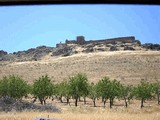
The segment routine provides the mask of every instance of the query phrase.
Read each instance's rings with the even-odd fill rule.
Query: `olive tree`
[[[160,104],[160,81],[155,81],[157,82],[153,83],[153,88],[155,95],[156,95],[158,104]]]
[[[99,96],[98,95],[97,88],[97,84],[91,83],[89,87],[89,93],[88,97],[92,99],[94,106],[95,108],[96,106],[96,100]]]
[[[21,77],[14,75],[10,75],[7,77],[3,77],[3,78],[0,82],[0,95],[3,97],[8,96],[13,98],[17,100],[21,100],[23,96],[27,96],[27,95],[29,92],[29,87],[26,81],[24,81]]]
[[[97,93],[100,97],[101,95],[102,100],[104,104],[104,108],[106,103],[106,102],[109,97],[108,88],[109,78],[107,77],[105,77],[100,80],[99,81],[97,84]]]
[[[63,81],[60,83],[56,84],[56,94],[59,98],[60,101],[63,102],[62,97],[65,97],[67,101],[67,104],[70,105],[70,102],[69,101],[71,97],[70,86],[68,81]]]
[[[140,84],[137,85],[134,89],[134,93],[135,97],[141,100],[141,108],[144,107],[144,101],[148,99],[150,99],[154,96],[153,93],[153,85],[150,83],[146,81],[142,80],[141,80]]]
[[[69,78],[70,90],[71,95],[74,100],[75,98],[75,105],[76,107],[78,102],[78,98],[80,98],[82,96],[87,96],[88,92],[88,80],[86,75],[81,73],[79,73],[74,76]]]
[[[101,79],[98,83],[97,91],[98,93],[102,98],[103,104],[104,102],[104,108],[107,100],[108,98],[110,101],[110,108],[112,108],[114,99],[116,97],[119,95],[120,87],[119,88],[120,82],[116,81],[118,80],[112,80],[112,81],[107,77],[105,77]]]
[[[34,97],[38,98],[41,104],[46,104],[46,100],[47,98],[52,96],[54,91],[54,87],[52,83],[51,84],[51,80],[46,74],[45,76],[39,77],[39,79],[34,82],[32,89],[32,93],[34,96]]]
[[[114,79],[115,80],[109,81],[108,88],[108,92],[110,103],[110,108],[112,108],[113,104],[115,98],[119,96],[120,86],[120,82]]]
[[[121,84],[120,87],[119,96],[117,97],[119,97],[123,99],[124,99],[125,105],[125,107],[128,107],[128,102],[131,101],[129,100],[133,98],[133,86],[131,85],[125,85]]]

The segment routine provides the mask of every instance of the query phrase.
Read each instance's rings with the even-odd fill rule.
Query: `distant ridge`
[[[40,46],[35,48],[31,48],[25,51],[21,51],[15,52],[8,54],[6,51],[0,50],[0,61],[5,62],[3,61],[8,61],[12,62],[17,61],[17,62],[26,61],[34,61],[41,60],[44,56],[48,55],[53,56],[69,56],[75,54],[82,53],[86,53],[104,51],[123,51],[127,50],[134,51],[144,51],[150,50],[159,51],[160,49],[160,44],[154,44],[150,43],[140,44],[142,43],[138,40],[136,40],[134,36],[122,37],[108,39],[92,40],[85,40],[85,37],[83,36],[77,36],[76,40],[66,40],[65,43],[60,43],[56,44],[56,47]]]

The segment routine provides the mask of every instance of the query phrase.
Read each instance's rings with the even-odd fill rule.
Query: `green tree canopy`
[[[128,105],[129,100],[133,98],[133,86],[129,85],[126,85],[120,84],[120,88],[119,95],[118,97],[124,99],[125,103],[126,108]]]
[[[136,98],[141,99],[141,108],[145,106],[143,104],[144,102],[144,101],[153,97],[154,96],[153,93],[153,84],[150,83],[143,80],[141,80],[140,84],[137,85],[134,89],[134,94]]]
[[[92,100],[95,108],[96,106],[96,100],[99,96],[98,95],[97,88],[97,84],[91,83],[89,86],[89,96],[88,94],[89,98],[93,99]]]
[[[97,91],[100,96],[101,96],[104,103],[104,108],[105,106],[107,98],[108,99],[110,100],[110,108],[112,108],[114,98],[119,95],[120,86],[119,88],[120,84],[121,83],[116,80],[111,81],[108,77],[106,77],[102,78],[98,83],[98,86]]]
[[[8,77],[4,77],[0,82],[0,95],[4,97],[7,96],[9,96],[16,99],[16,100],[20,100],[23,96],[27,96],[27,95],[29,92],[29,87],[26,81],[25,81],[20,77],[15,75],[11,75]]]
[[[157,101],[159,105],[160,103],[160,81],[155,81],[157,82],[153,83],[153,93],[154,91],[156,98],[157,96]]]
[[[79,97],[84,96],[88,94],[89,93],[88,90],[88,80],[86,75],[81,73],[79,73],[74,76],[69,78],[70,80],[69,79],[70,88],[70,92],[73,99],[75,99],[75,106],[77,106],[78,98],[81,98]]]
[[[59,98],[61,102],[63,102],[62,99],[62,97],[65,97],[67,100],[67,104],[69,104],[69,100],[71,97],[70,86],[68,81],[62,81],[62,82],[55,85],[56,87],[56,94]]]
[[[45,76],[39,77],[39,79],[34,82],[33,87],[32,94],[37,98],[38,98],[41,103],[41,104],[45,104],[46,103],[46,99],[51,96],[52,96],[54,91],[54,87],[52,83],[51,84],[51,80],[46,74]]]

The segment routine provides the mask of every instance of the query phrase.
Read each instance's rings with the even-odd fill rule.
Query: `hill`
[[[47,56],[43,58],[43,60],[36,61],[18,62],[9,63],[2,65],[1,65],[0,69],[1,75],[0,73],[0,78],[5,75],[13,74],[17,74],[21,76],[28,81],[31,82],[36,79],[42,75],[48,74],[52,79],[53,80],[57,82],[66,79],[68,79],[68,76],[75,74],[73,73],[81,72],[86,73],[90,81],[96,82],[98,80],[104,76],[108,76],[113,79],[115,78],[116,79],[120,80],[125,83],[130,84],[135,84],[142,79],[147,79],[151,81],[156,80],[156,79],[160,80],[160,52],[156,51],[118,51],[114,52],[105,52],[91,53],[85,54],[85,53],[64,57],[53,57]]]
[[[86,73],[88,77],[89,81],[94,82],[98,81],[100,79],[105,76],[122,81],[123,83],[130,84],[134,84],[138,83],[142,79],[146,79],[150,81],[160,80],[160,46],[159,44],[145,44],[141,45],[140,41],[136,41],[134,37],[127,37],[123,38],[110,39],[110,43],[106,40],[99,40],[95,42],[91,40],[86,42],[82,39],[77,38],[77,41],[73,40],[71,41],[67,40],[66,43],[59,43],[56,47],[52,47],[40,46],[36,48],[32,48],[26,51],[15,52],[12,54],[8,54],[4,51],[0,51],[0,57],[1,61],[0,68],[0,80],[3,76],[13,74],[17,74],[23,77],[26,81],[32,82],[36,79],[42,75],[48,74],[54,82],[59,82],[78,72]]]

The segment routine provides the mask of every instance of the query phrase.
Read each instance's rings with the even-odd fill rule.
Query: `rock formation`
[[[51,56],[68,56],[79,53],[86,53],[104,51],[119,51],[128,50],[132,51],[137,50],[155,50],[159,51],[160,49],[160,44],[151,44],[153,43],[141,44],[142,43],[138,40],[136,40],[134,36],[125,37],[113,38],[109,39],[93,40],[85,40],[85,37],[83,36],[77,36],[76,40],[66,40],[65,43],[62,43],[56,44],[56,47],[54,47],[40,46],[36,48],[32,48],[25,51],[21,51],[15,52],[11,54],[6,54],[8,53],[0,49],[0,61],[35,61],[39,60],[45,56],[51,54]]]
[[[1,57],[8,54],[7,53],[7,52],[2,50],[0,50],[0,57]]]
[[[24,101],[17,101],[14,99],[10,97],[6,96],[7,97],[1,97],[0,100],[0,112],[5,112],[3,111],[8,112],[13,111],[17,111],[17,112],[25,110],[29,111],[33,110],[36,111],[40,111],[55,112],[59,112],[61,111],[60,108],[57,107],[52,105],[38,105]]]

